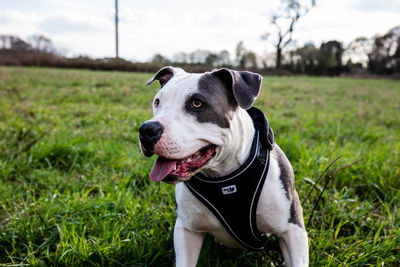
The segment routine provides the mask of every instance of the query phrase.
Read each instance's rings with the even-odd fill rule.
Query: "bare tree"
[[[16,36],[10,35],[0,35],[0,39],[1,49],[13,50],[18,51],[29,51],[32,49],[31,45],[23,40]]]
[[[238,67],[242,69],[246,69],[257,68],[257,57],[258,57],[256,53],[252,51],[247,49],[244,45],[243,41],[239,41],[237,45],[235,50],[236,56],[235,63],[236,67]]]
[[[7,35],[0,35],[0,39],[1,49],[6,49],[7,47],[7,41],[8,39]]]
[[[369,62],[368,63],[370,71],[380,74],[392,74],[395,72],[400,72],[400,25],[398,25],[382,36],[377,36],[375,38],[372,50],[368,55]]]
[[[315,0],[281,0],[281,4],[277,11],[272,15],[270,19],[270,24],[275,28],[274,33],[276,33],[276,40],[274,40],[274,44],[276,49],[276,68],[279,69],[281,68],[282,56],[282,52],[285,47],[291,43],[295,25],[301,17],[305,16],[309,11],[315,4]],[[271,32],[268,32],[261,37],[265,40],[270,39]]]
[[[362,36],[363,37],[358,37],[349,43],[344,52],[344,57],[347,61],[352,63],[353,64],[358,64],[364,68],[366,68],[368,64],[368,54],[370,54],[371,53],[374,42],[374,38],[369,38]]]
[[[243,64],[243,57],[246,52],[246,49],[244,45],[243,41],[239,41],[236,47],[235,51],[236,57],[235,62],[236,60],[236,65],[240,67],[244,67]]]
[[[55,54],[56,50],[51,40],[51,39],[39,34],[34,34],[36,35],[32,35],[28,38],[28,42],[36,52],[45,53],[47,53],[51,54],[51,53]]]
[[[172,62],[175,63],[185,64],[189,63],[188,57],[189,58],[188,54],[184,52],[178,52],[180,53],[175,53],[172,57]]]
[[[160,54],[155,54],[150,61],[151,62],[157,64],[163,65],[167,65],[170,64],[170,61],[164,56]]]
[[[223,50],[219,52],[216,66],[223,67],[223,66],[227,66],[231,65],[230,55],[228,51],[227,50]]]

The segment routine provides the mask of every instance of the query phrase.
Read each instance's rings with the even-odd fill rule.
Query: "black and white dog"
[[[308,266],[308,240],[303,220],[302,210],[297,192],[294,186],[294,173],[290,163],[280,148],[273,140],[273,133],[263,113],[252,106],[261,88],[262,76],[251,72],[222,69],[200,74],[187,73],[180,68],[164,67],[155,74],[146,84],[158,80],[161,86],[153,101],[153,118],[143,123],[139,129],[139,137],[143,154],[149,158],[154,154],[159,155],[150,174],[150,180],[157,182],[161,181],[176,185],[177,218],[174,233],[174,243],[177,266],[195,266],[203,243],[203,233],[208,232],[215,236],[217,241],[227,246],[262,249],[268,235],[273,234],[277,236],[287,266]]]

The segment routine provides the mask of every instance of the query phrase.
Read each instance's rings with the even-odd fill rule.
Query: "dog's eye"
[[[192,102],[192,107],[196,108],[200,108],[201,107],[203,103],[199,100],[197,99],[193,99]]]
[[[160,102],[160,100],[158,98],[154,100],[154,106],[157,107],[158,107],[158,106]]]

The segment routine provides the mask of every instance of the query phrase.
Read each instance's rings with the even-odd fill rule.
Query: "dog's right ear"
[[[169,66],[165,67],[164,67],[157,72],[153,77],[146,82],[146,86],[147,85],[151,84],[154,80],[158,80],[160,84],[161,88],[176,74],[177,70],[176,68]]]

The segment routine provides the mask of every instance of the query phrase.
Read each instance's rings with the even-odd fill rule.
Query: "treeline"
[[[371,73],[381,75],[391,75],[396,73],[400,73],[400,25],[393,28],[383,35],[370,38],[362,37],[357,38],[345,46],[342,42],[335,40],[328,41],[323,43],[317,48],[313,43],[308,43],[301,47],[293,47],[282,54],[282,60],[280,72],[300,74],[317,75],[328,75],[333,76],[343,74],[362,74]],[[173,64],[180,64],[209,66],[217,68],[226,66],[244,69],[252,69],[270,72],[275,70],[276,62],[276,54],[264,55],[257,55],[256,53],[245,48],[243,42],[239,42],[236,47],[234,58],[231,57],[228,51],[224,50],[219,52],[215,52],[204,50],[197,50],[190,53],[180,53],[176,54],[170,59],[160,54],[156,54],[151,60],[151,62],[164,65]]]
[[[323,43],[319,48],[315,47],[312,43],[307,44],[302,47],[291,50],[287,54],[287,59],[283,67],[295,73],[301,73],[317,75],[338,75],[342,73],[362,73],[368,71],[375,74],[382,75],[391,75],[396,73],[400,74],[400,25],[393,28],[383,35],[370,38],[360,37],[355,39],[346,47],[340,42],[335,40]]]
[[[231,68],[236,67],[241,69],[264,70],[272,70],[272,68],[269,68],[265,65],[260,67],[260,59],[255,52],[246,49],[243,42],[241,41],[236,45],[235,55],[233,59],[228,51],[224,50],[217,52],[202,49],[198,49],[192,52],[187,53],[185,52],[180,52],[173,55],[171,59],[167,57],[160,54],[154,55],[149,61],[156,64],[167,65],[184,65],[189,67],[194,66],[202,66],[210,68],[211,67],[215,68],[226,67]]]
[[[93,59],[86,56],[80,56],[72,58],[68,58],[63,56],[58,52],[50,39],[40,35],[34,35],[30,37],[25,41],[18,37],[10,35],[0,35],[0,65],[17,66],[39,66],[48,67],[71,68],[77,68],[99,70],[116,70],[142,72],[153,72],[159,69],[161,66],[150,63],[135,63],[122,59],[109,58],[97,59]]]
[[[144,72],[152,72],[158,70],[161,66],[170,65],[180,66],[191,72],[200,72],[216,68],[225,67],[251,70],[266,74],[298,74],[321,75],[362,74],[371,73],[381,75],[400,74],[400,25],[393,28],[383,35],[370,38],[361,37],[356,39],[346,46],[342,42],[335,40],[324,42],[317,48],[312,42],[300,47],[293,46],[282,53],[282,60],[280,69],[275,68],[275,54],[259,55],[245,47],[243,41],[237,44],[234,56],[226,50],[215,52],[201,49],[188,53],[183,52],[175,54],[170,58],[157,53],[147,63],[133,62],[122,59],[109,58],[99,59],[93,59],[83,56],[68,58],[60,55],[50,39],[40,35],[33,35],[26,40],[10,35],[0,35],[0,65],[27,66],[40,66],[70,68],[82,68],[98,70],[114,70]]]

